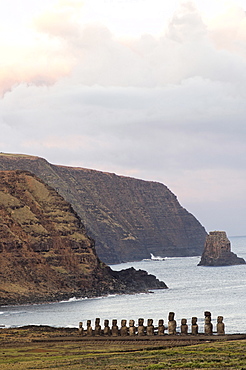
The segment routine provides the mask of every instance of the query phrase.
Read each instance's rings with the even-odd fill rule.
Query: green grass
[[[246,340],[239,341],[208,343],[183,347],[178,347],[158,349],[150,348],[158,344],[131,342],[127,343],[121,342],[89,342],[85,341],[75,342],[59,342],[29,343],[25,345],[16,343],[13,347],[13,342],[10,348],[6,345],[5,348],[1,347],[0,352],[0,370],[14,369],[18,370],[37,369],[55,369],[112,370],[133,369],[131,370],[154,369],[234,369],[246,370]]]

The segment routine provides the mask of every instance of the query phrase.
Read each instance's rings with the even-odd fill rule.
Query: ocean
[[[246,333],[246,265],[242,265],[218,267],[210,267],[196,266],[201,261],[199,257],[183,257],[167,258],[163,260],[145,260],[138,262],[127,263],[111,266],[115,270],[126,268],[133,266],[137,269],[143,269],[163,280],[169,288],[164,290],[155,290],[147,294],[123,295],[113,295],[105,297],[76,299],[75,298],[57,303],[15,306],[0,306],[0,325],[7,327],[17,327],[27,325],[48,325],[58,327],[77,327],[80,320],[86,328],[86,321],[91,318],[93,326],[96,317],[100,318],[102,327],[104,319],[109,319],[111,324],[111,319],[117,319],[120,327],[120,319],[132,320],[137,320],[141,317],[145,319],[145,326],[149,318],[153,319],[156,327],[159,319],[163,319],[166,326],[169,312],[174,311],[178,332],[182,317],[186,318],[190,333],[191,319],[194,315],[198,318],[199,332],[203,332],[204,320],[204,311],[210,311],[212,315],[212,322],[215,329],[218,316],[224,316],[225,330],[227,334],[240,333]],[[246,236],[230,237],[232,251],[246,260]]]

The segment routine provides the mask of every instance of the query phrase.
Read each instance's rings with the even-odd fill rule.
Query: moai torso
[[[100,318],[96,318],[95,323],[95,336],[100,336],[101,334],[101,333]]]
[[[164,324],[164,320],[162,319],[160,319],[158,323],[158,335],[164,335],[165,328]]]
[[[134,324],[135,324],[135,321],[134,320],[130,320],[129,323],[129,334],[130,336],[134,336],[136,333],[136,328]]]
[[[117,324],[117,320],[113,319],[112,322],[112,336],[118,336],[119,334],[119,330]]]
[[[154,330],[153,321],[152,319],[148,319],[147,328],[147,335],[150,336],[154,335]]]
[[[103,333],[105,336],[109,336],[111,334],[110,331],[109,324],[109,320],[104,320],[104,328]]]
[[[144,336],[145,334],[144,319],[140,318],[139,317],[138,323],[138,327],[137,331],[139,336]]]
[[[121,320],[121,324],[120,335],[123,336],[127,336],[128,334],[128,329],[126,325],[126,320]]]
[[[91,320],[87,320],[87,336],[92,336],[93,334],[93,330],[91,326]]]
[[[187,319],[182,319],[181,322],[181,333],[182,335],[186,335],[188,334],[188,330]]]
[[[225,333],[225,326],[223,322],[223,316],[218,316],[217,321],[217,334],[224,335]]]
[[[198,333],[198,332],[197,317],[192,317],[192,333],[193,335],[197,335]]]
[[[175,316],[174,312],[170,312],[169,314],[168,329],[168,333],[172,335],[172,334],[176,334],[176,321],[174,320],[174,316]]]
[[[83,323],[81,322],[79,322],[79,335],[83,335],[82,336],[84,335]]]

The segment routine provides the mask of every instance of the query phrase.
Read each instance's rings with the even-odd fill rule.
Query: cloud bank
[[[19,44],[11,34],[6,41],[6,30],[0,30],[0,49],[3,56],[0,77],[0,123],[1,133],[0,144],[3,152],[21,152],[43,156],[53,163],[73,165],[98,169],[165,183],[179,197],[181,204],[197,216],[207,229],[225,229],[230,235],[244,233],[243,215],[246,207],[244,192],[246,181],[245,168],[246,148],[245,144],[246,44],[246,26],[245,11],[239,6],[233,6],[208,21],[193,2],[182,2],[163,27],[159,35],[143,34],[139,37],[116,37],[104,23],[83,23],[83,5],[79,2],[63,1],[33,19],[30,27]]]

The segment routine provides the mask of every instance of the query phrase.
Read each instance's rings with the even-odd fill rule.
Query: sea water
[[[190,331],[191,318],[194,316],[198,317],[199,332],[203,332],[204,318],[204,311],[210,311],[212,315],[212,324],[216,327],[217,316],[223,315],[227,333],[246,333],[246,265],[242,265],[218,267],[209,267],[197,266],[201,257],[176,257],[163,260],[148,260],[111,266],[115,271],[133,266],[137,269],[144,269],[166,283],[169,289],[155,290],[147,294],[123,295],[111,295],[106,297],[77,299],[73,298],[68,301],[47,304],[14,306],[0,306],[0,325],[7,327],[12,327],[28,325],[47,325],[59,327],[78,327],[78,323],[82,321],[85,328],[87,319],[91,319],[93,324],[96,317],[101,318],[101,324],[106,319],[117,319],[120,326],[120,319],[135,320],[141,317],[145,319],[145,325],[148,318],[152,318],[156,326],[159,319],[163,319],[167,326],[168,314],[171,311],[175,312],[175,318],[179,329],[181,318],[187,318]],[[246,260],[246,237],[230,237],[232,251]]]

